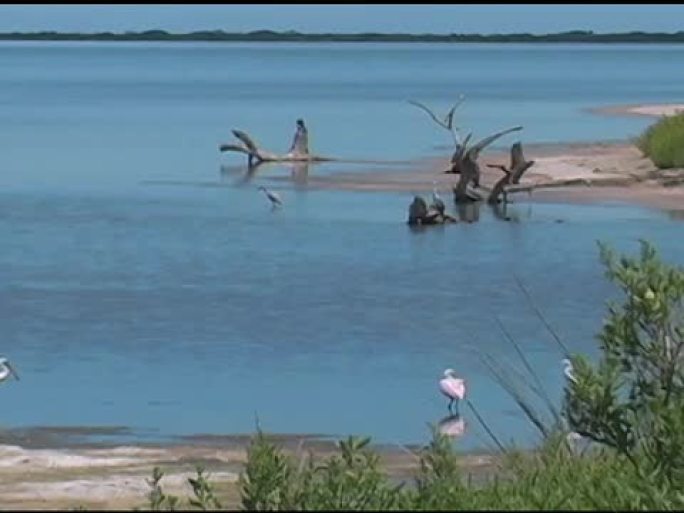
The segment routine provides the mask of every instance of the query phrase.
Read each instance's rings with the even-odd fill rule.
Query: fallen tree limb
[[[503,165],[488,165],[488,167],[501,169],[504,173],[503,177],[497,181],[490,193],[487,200],[488,204],[497,204],[502,201],[506,204],[507,200],[508,186],[512,184],[518,184],[524,172],[534,164],[534,161],[526,161],[523,154],[521,142],[515,142],[511,148],[511,164],[509,169]]]
[[[523,126],[517,126],[493,134],[479,141],[469,148],[466,146],[469,136],[466,140],[462,147],[457,149],[452,159],[452,172],[460,174],[459,182],[453,190],[454,194],[454,200],[456,203],[473,201],[472,194],[469,190],[471,183],[475,188],[480,188],[480,179],[481,171],[477,160],[481,152],[489,145],[499,138],[512,132],[521,130]]]
[[[333,161],[340,160],[330,157],[316,155],[309,152],[308,145],[308,133],[303,120],[299,119],[297,122],[297,127],[293,141],[289,151],[285,154],[277,154],[260,148],[248,134],[239,130],[232,130],[233,134],[242,144],[221,144],[218,149],[222,152],[226,152],[230,151],[243,153],[248,156],[248,166],[251,167],[258,164],[266,162],[316,162]]]
[[[453,123],[455,110],[463,103],[465,96],[461,94],[458,100],[448,112],[443,120],[439,119],[434,113],[433,111],[420,102],[413,100],[408,100],[409,103],[421,109],[427,113],[435,123],[449,132],[453,138],[454,144],[458,147],[460,144],[460,136],[458,133],[458,128],[454,127]]]
[[[620,177],[597,179],[583,178],[572,178],[533,183],[531,184],[520,184],[510,185],[506,187],[506,193],[529,192],[539,189],[544,189],[566,187],[573,186],[602,187],[621,186],[630,185],[638,182],[631,177]]]
[[[439,202],[435,202],[428,207],[427,203],[421,196],[414,196],[414,200],[409,206],[409,212],[407,224],[413,226],[433,225],[457,222],[457,219],[445,212],[443,202],[440,206]]]

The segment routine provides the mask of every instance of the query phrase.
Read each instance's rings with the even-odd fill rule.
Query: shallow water
[[[0,44],[0,79],[0,321],[3,353],[15,363],[22,381],[2,383],[3,427],[38,425],[130,425],[141,439],[179,434],[251,432],[257,416],[264,430],[287,433],[368,434],[382,442],[417,442],[428,437],[427,422],[437,422],[448,413],[435,385],[445,367],[452,367],[468,381],[470,399],[500,436],[530,443],[530,429],[478,360],[482,351],[516,364],[514,352],[492,320],[495,314],[527,352],[553,395],[561,394],[560,352],[515,284],[514,273],[525,284],[549,321],[572,349],[593,352],[606,298],[616,295],[600,269],[596,239],[633,252],[640,237],[654,241],[668,260],[682,263],[681,223],[660,212],[618,205],[588,206],[519,203],[512,208],[518,222],[501,222],[485,207],[478,221],[414,232],[403,223],[410,195],[312,190],[267,178],[290,171],[273,166],[241,186],[238,176],[220,172],[242,160],[216,151],[233,126],[243,128],[272,150],[286,149],[296,117],[306,117],[316,150],[356,158],[413,159],[446,143],[424,114],[402,102],[409,97],[446,107],[460,91],[468,95],[461,119],[479,133],[518,123],[524,124],[523,141],[610,139],[637,133],[649,120],[592,116],[581,109],[609,103],[676,101],[684,73],[683,52],[668,46],[477,46],[404,45]],[[461,407],[468,426],[461,445],[472,449],[488,443],[468,408]],[[286,207],[273,212],[255,187],[263,182],[280,191]],[[320,165],[309,172],[332,173],[336,165]],[[362,173],[369,165],[346,166]]]

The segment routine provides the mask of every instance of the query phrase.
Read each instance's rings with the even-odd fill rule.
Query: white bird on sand
[[[444,378],[439,381],[440,392],[450,399],[448,406],[449,412],[453,414],[452,407],[453,403],[456,402],[457,410],[458,412],[458,401],[462,400],[465,396],[466,391],[465,380],[460,378],[455,377],[455,371],[451,369],[444,370]]]
[[[0,357],[0,383],[1,383],[8,379],[10,375],[14,376],[16,380],[20,380],[18,375],[9,362],[7,358],[3,357]]]
[[[578,381],[577,380],[574,375],[573,370],[573,366],[571,360],[566,358],[566,359],[561,360],[561,362],[564,366],[563,372],[567,379],[571,381],[576,383]]]
[[[282,200],[280,196],[275,192],[271,191],[267,189],[263,186],[259,186],[259,190],[263,191],[271,202],[273,208],[277,207],[282,206]]]

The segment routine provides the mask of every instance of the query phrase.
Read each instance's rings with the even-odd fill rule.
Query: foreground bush
[[[609,278],[618,283],[627,298],[621,307],[611,306],[603,329],[599,336],[602,357],[594,367],[582,355],[574,358],[576,376],[566,391],[566,414],[574,431],[614,450],[629,461],[644,480],[651,479],[663,485],[677,485],[684,489],[684,318],[684,271],[663,264],[653,247],[643,241],[639,258],[618,258],[604,246],[600,250]]]
[[[662,169],[667,168],[677,168],[684,167],[684,112],[673,116],[664,117],[656,123],[648,128],[644,132],[637,141],[637,145],[642,152],[653,161],[656,166]]]
[[[435,432],[432,441],[419,453],[419,471],[412,481],[396,485],[383,473],[378,455],[369,449],[370,439],[349,438],[339,443],[339,453],[317,462],[312,455],[295,459],[283,453],[259,431],[249,447],[247,463],[239,481],[242,510],[401,510],[537,509],[550,510],[606,509],[615,510],[683,510],[684,502],[684,270],[663,264],[651,246],[643,242],[639,258],[617,257],[603,245],[600,252],[609,278],[619,285],[627,298],[620,307],[612,306],[599,337],[601,356],[595,366],[580,355],[569,355],[575,369],[566,387],[562,412],[567,427],[591,443],[580,452],[561,425],[547,435],[540,450],[523,453],[504,449],[498,469],[484,482],[475,484],[464,474],[450,440]],[[220,507],[202,470],[192,482],[194,497],[188,504],[201,509]],[[165,496],[159,483],[162,474],[155,473],[149,498],[151,509],[175,509],[178,499]]]

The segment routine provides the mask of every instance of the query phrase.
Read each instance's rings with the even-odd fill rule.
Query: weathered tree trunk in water
[[[422,220],[426,217],[428,209],[427,204],[424,199],[418,196],[415,196],[413,201],[410,205],[409,208],[408,225],[417,225],[422,224]]]
[[[501,179],[497,181],[489,195],[487,202],[490,204],[497,204],[503,200],[505,204],[507,201],[507,187],[512,184],[518,184],[524,172],[534,164],[534,161],[525,161],[523,154],[521,142],[517,142],[511,146],[511,164],[509,169],[502,165],[488,165],[488,167],[501,169],[505,174]]]
[[[233,135],[243,144],[222,144],[219,148],[221,152],[231,151],[245,153],[248,157],[248,166],[251,167],[256,164],[264,162],[317,162],[332,161],[337,159],[312,154],[309,152],[308,143],[308,132],[302,119],[297,120],[297,121],[297,127],[292,144],[288,153],[283,155],[274,153],[261,149],[248,134],[239,130],[232,130]]]
[[[461,157],[452,168],[458,167],[459,171],[460,177],[456,187],[454,189],[454,199],[456,203],[474,201],[478,201],[482,199],[480,195],[469,189],[471,182],[474,187],[479,187],[479,181],[480,171],[478,162],[467,157]]]
[[[452,168],[451,172],[460,174],[459,181],[454,189],[454,202],[459,203],[477,201],[482,199],[481,195],[472,193],[475,192],[468,189],[470,185],[476,188],[480,188],[480,168],[477,160],[482,150],[500,137],[509,133],[523,129],[519,126],[495,133],[483,139],[469,148],[466,145],[470,138],[470,134],[466,139],[462,147],[457,149],[452,158]]]
[[[425,200],[418,196],[414,196],[414,200],[409,207],[408,224],[412,226],[429,225],[434,225],[452,222],[457,222],[457,219],[443,211],[440,205],[436,204],[432,204],[429,208]]]

